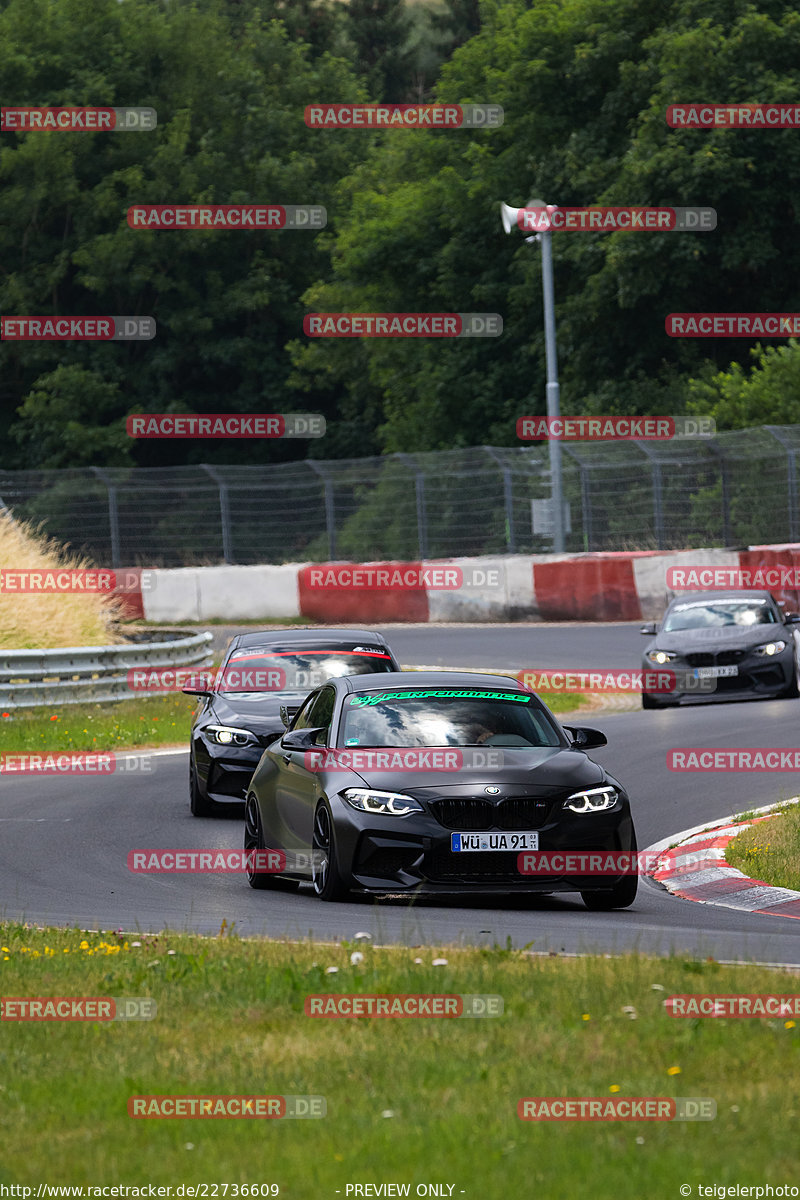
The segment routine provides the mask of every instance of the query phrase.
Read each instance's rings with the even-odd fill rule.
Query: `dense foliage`
[[[325,458],[515,442],[515,417],[544,410],[544,363],[539,250],[500,228],[498,201],[521,205],[534,194],[560,204],[711,205],[718,211],[715,233],[563,234],[553,237],[562,406],[565,412],[711,412],[723,428],[800,420],[800,351],[793,343],[765,351],[742,339],[669,339],[663,321],[670,311],[792,311],[800,254],[795,230],[800,180],[800,131],[676,130],[666,126],[665,107],[679,101],[793,101],[799,92],[800,14],[784,0],[668,0],[652,7],[639,0],[458,0],[417,4],[391,0],[158,0],[0,0],[0,85],[6,105],[149,105],[159,111],[158,129],[148,133],[3,133],[0,137],[0,309],[5,314],[151,314],[159,321],[155,341],[132,344],[4,342],[0,348],[0,427],[4,467],[268,461],[310,453]],[[330,425],[324,443],[131,442],[124,433],[124,415],[135,411],[271,412],[322,411]],[[306,128],[302,113],[309,102],[428,99],[499,102],[506,112],[502,128],[482,131],[323,131]],[[319,203],[327,207],[329,224],[323,233],[133,231],[125,221],[130,204],[180,201]],[[502,313],[506,330],[500,339],[306,341],[301,318],[308,311],[482,311]]]

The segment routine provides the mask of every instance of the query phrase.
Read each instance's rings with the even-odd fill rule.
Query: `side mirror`
[[[574,748],[578,748],[582,750],[592,748],[608,745],[606,736],[601,732],[592,728],[582,727],[575,727],[564,725],[565,729],[571,737]]]
[[[307,728],[289,731],[283,735],[280,742],[281,748],[289,750],[302,750],[321,749],[321,745],[316,741],[320,734],[324,734],[327,730],[321,728]]]
[[[200,674],[188,676],[186,684],[180,689],[183,693],[200,697],[210,697],[213,693],[213,676],[207,673],[198,673]]]
[[[800,614],[792,612],[784,613],[784,623],[788,625],[793,625],[800,624]]]
[[[281,704],[279,709],[281,721],[286,729],[288,730],[294,717],[299,710],[300,705],[291,705]]]
[[[657,632],[657,626],[656,622],[650,622],[643,624],[640,628],[640,634],[650,636],[655,636]]]

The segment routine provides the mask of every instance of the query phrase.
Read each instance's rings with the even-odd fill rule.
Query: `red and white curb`
[[[755,811],[758,815],[748,821],[738,822],[735,814],[715,824],[697,827],[666,839],[648,848],[649,854],[661,852],[655,869],[647,873],[651,878],[660,883],[672,894],[684,899],[766,915],[800,918],[800,892],[752,879],[725,861],[725,850],[730,841],[753,824],[769,821],[776,813],[776,804]],[[783,803],[792,804],[800,802],[800,796]]]

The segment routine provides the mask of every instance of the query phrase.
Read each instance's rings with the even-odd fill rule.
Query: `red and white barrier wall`
[[[138,586],[131,587],[132,571],[124,572],[129,588],[120,596],[127,615],[162,624],[218,619],[232,622],[299,617],[333,624],[411,622],[484,622],[523,620],[568,621],[658,620],[675,591],[666,584],[668,567],[792,568],[800,578],[800,544],[751,547],[745,550],[696,549],[677,552],[613,552],[578,555],[521,555],[406,563],[392,562],[364,564],[327,563],[137,570]],[[800,588],[775,585],[767,588],[791,610],[800,609]],[[363,567],[358,584],[354,584],[354,571]],[[378,570],[385,571],[383,582],[376,584]]]

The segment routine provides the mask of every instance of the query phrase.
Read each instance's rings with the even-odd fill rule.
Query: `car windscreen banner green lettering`
[[[348,702],[351,706],[366,706],[375,705],[390,701],[427,699],[432,698],[463,699],[490,699],[528,704],[533,697],[518,693],[506,693],[480,690],[432,689],[416,691],[392,692],[352,696]]]

